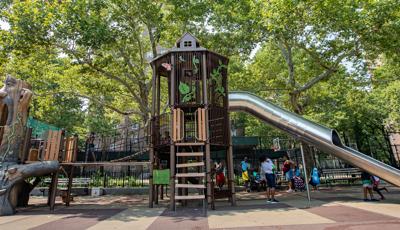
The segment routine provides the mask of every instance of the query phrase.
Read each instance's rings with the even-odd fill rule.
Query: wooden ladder
[[[187,200],[202,200],[203,204],[204,212],[207,207],[207,198],[205,194],[206,188],[205,181],[206,183],[206,176],[205,151],[205,144],[197,142],[198,143],[181,142],[183,143],[176,143],[177,150],[176,155],[176,171],[175,196],[175,200],[178,201],[179,200],[184,202]]]

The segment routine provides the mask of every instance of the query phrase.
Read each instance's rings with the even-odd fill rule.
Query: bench
[[[335,183],[339,181],[347,181],[348,184],[353,183],[358,180],[361,179],[361,173],[360,169],[356,168],[343,168],[341,169],[322,169],[321,175],[321,179],[326,183],[324,184],[330,184]]]
[[[63,188],[58,189],[59,193],[58,193],[61,197],[64,203],[67,203],[67,197],[68,193],[67,192],[68,188],[67,188],[69,180],[68,178],[59,178],[58,180],[58,184],[59,186],[63,186]],[[91,179],[92,178],[73,178],[72,182],[72,186],[77,186],[77,185],[81,187],[89,187],[89,186]],[[51,183],[51,178],[46,178],[44,181],[44,183],[49,184]],[[73,200],[76,195],[77,194],[71,193],[70,196],[70,201],[74,201]],[[44,193],[44,189],[42,192]]]

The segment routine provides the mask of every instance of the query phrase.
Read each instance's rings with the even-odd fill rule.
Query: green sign
[[[168,185],[169,183],[170,175],[170,171],[169,169],[166,169],[162,170],[154,170],[153,173],[153,184],[162,185]]]

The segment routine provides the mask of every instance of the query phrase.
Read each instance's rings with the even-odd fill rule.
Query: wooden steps
[[[181,143],[175,143],[176,146],[202,146],[206,144],[203,142],[183,142]]]
[[[176,176],[178,178],[193,177],[205,177],[205,173],[177,173]]]
[[[175,154],[177,155],[175,156],[180,157],[191,157],[191,156],[195,157],[199,157],[204,155],[204,153],[202,152],[179,152]]]
[[[205,185],[201,184],[175,184],[175,187],[178,188],[193,188],[200,189],[204,189],[206,188]]]
[[[178,200],[196,200],[205,199],[205,195],[189,195],[187,196],[175,196],[175,199]]]
[[[191,162],[193,163],[188,163],[176,164],[176,167],[179,168],[195,167],[198,167],[205,166],[204,162]]]
[[[203,200],[203,205],[205,204],[206,198],[205,192],[206,186],[204,182],[206,174],[205,172],[204,151],[205,142],[179,142],[181,143],[174,143],[177,148],[176,156],[176,160],[175,189],[175,200],[181,200],[183,205],[186,205],[186,200],[196,200],[200,201]],[[196,167],[196,172],[190,172],[190,167]],[[185,149],[195,149],[196,152],[189,152]],[[193,159],[191,160],[191,156]]]

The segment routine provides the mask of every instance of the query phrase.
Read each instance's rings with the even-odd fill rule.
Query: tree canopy
[[[318,122],[337,129],[350,139],[354,139],[363,149],[368,141],[361,141],[383,126],[398,130],[400,122],[400,67],[399,63],[400,43],[400,5],[398,0],[307,1],[287,0],[200,1],[192,0],[137,0],[133,1],[111,0],[24,1],[10,0],[0,2],[0,20],[10,28],[0,30],[0,74],[10,73],[31,83],[35,92],[33,116],[69,130],[83,133],[117,124],[125,115],[137,122],[146,123],[149,119],[151,100],[151,69],[147,62],[173,45],[174,41],[185,32],[191,32],[201,41],[203,46],[229,57],[230,90],[246,90],[254,92],[284,107]],[[264,135],[271,130],[250,117],[234,114],[234,118],[239,120],[250,135]]]

